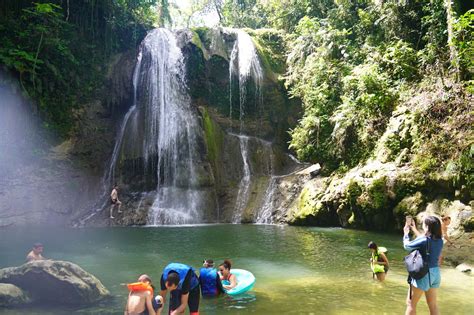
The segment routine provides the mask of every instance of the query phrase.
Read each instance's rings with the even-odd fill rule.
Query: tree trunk
[[[456,0],[444,0],[445,10],[446,8],[447,26],[448,40],[448,44],[450,51],[450,62],[453,68],[454,74],[458,82],[460,79],[460,68],[458,52],[454,43],[454,34],[453,23],[455,22],[456,14],[455,5],[453,2]]]

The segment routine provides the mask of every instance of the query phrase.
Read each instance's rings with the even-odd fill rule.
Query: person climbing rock
[[[35,243],[37,244],[34,244],[31,251],[27,254],[26,259],[27,262],[41,260],[45,260],[45,259],[42,255],[44,248],[43,244],[39,243]]]
[[[449,237],[448,232],[448,228],[451,222],[451,217],[449,216],[443,216],[445,215],[441,216],[441,227],[443,243],[444,244],[448,246],[452,246],[456,247],[452,241]],[[442,252],[439,258],[439,265],[442,265],[444,260],[444,256]]]
[[[373,241],[369,241],[368,248],[372,251],[372,255],[370,259],[372,272],[376,276],[378,281],[384,281],[389,268],[389,262],[387,257],[385,253],[387,252],[386,248],[382,247],[378,247]]]
[[[127,284],[127,286],[130,292],[127,301],[124,314],[127,315],[160,315],[163,308],[163,298],[158,294],[154,299],[154,289],[151,278],[148,275],[144,274],[138,278],[138,282]]]
[[[451,239],[449,238],[448,233],[448,228],[451,222],[451,217],[449,216],[443,216],[445,215],[441,216],[441,225],[443,240],[444,244],[451,245],[453,245],[453,243]]]
[[[188,305],[189,309],[190,315],[199,315],[200,290],[199,289],[199,280],[192,267],[179,263],[171,263],[164,268],[160,281],[161,283],[161,288],[160,295],[165,301],[167,292],[170,291],[170,315],[177,315],[183,313]]]
[[[214,297],[219,295],[219,294],[224,292],[221,281],[219,275],[214,267],[214,262],[211,258],[203,261],[203,268],[200,269],[199,281],[201,289],[201,293],[203,297]]]
[[[119,185],[115,184],[111,192],[110,197],[111,204],[110,211],[110,218],[114,220],[113,211],[116,205],[117,207],[118,205],[118,213],[121,213],[121,202],[118,198],[118,186]]]

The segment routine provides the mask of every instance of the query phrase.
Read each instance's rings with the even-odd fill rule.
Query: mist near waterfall
[[[0,227],[13,225],[60,224],[67,224],[87,201],[90,178],[78,168],[72,166],[71,158],[68,154],[69,143],[60,143],[59,138],[46,128],[44,123],[34,114],[36,108],[22,95],[20,87],[14,84],[7,75],[0,73]]]

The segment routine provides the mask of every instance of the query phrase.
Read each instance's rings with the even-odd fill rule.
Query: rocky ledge
[[[42,261],[36,261],[27,263],[18,267],[13,267],[5,268],[0,270],[0,306],[8,306],[23,305],[27,303],[63,305],[71,306],[78,305],[87,305],[96,303],[109,297],[110,293],[96,277],[71,262],[46,260]]]

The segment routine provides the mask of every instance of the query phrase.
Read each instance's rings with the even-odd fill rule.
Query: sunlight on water
[[[256,277],[257,281],[253,290],[243,295],[201,300],[201,314],[403,314],[408,286],[402,260],[405,253],[401,247],[401,236],[338,229],[308,228],[262,225],[195,225],[185,227],[82,229],[31,229],[28,234],[16,229],[0,230],[0,247],[5,255],[0,258],[0,267],[20,264],[32,243],[38,241],[45,243],[45,255],[52,258],[73,261],[98,277],[111,292],[115,298],[101,305],[74,311],[80,314],[116,314],[121,313],[128,293],[121,284],[134,281],[140,273],[148,273],[157,283],[163,267],[169,262],[177,261],[189,264],[198,269],[203,259],[211,258],[218,262],[231,257],[236,268],[249,269]],[[439,305],[442,314],[472,314],[474,290],[473,278],[450,268],[442,267],[442,284],[439,290]],[[374,282],[369,267],[369,253],[366,246],[371,239],[388,248],[391,267],[385,283]],[[65,310],[36,309],[29,314],[64,314]],[[24,310],[10,310],[1,309],[0,314],[24,314]],[[419,314],[428,314],[426,303],[422,300],[419,306]]]

